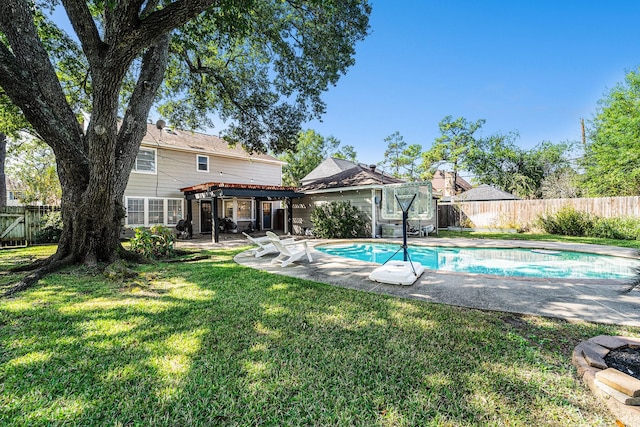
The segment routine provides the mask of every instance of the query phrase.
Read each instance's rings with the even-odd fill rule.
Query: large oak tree
[[[325,108],[320,95],[354,63],[354,44],[367,35],[370,7],[365,0],[92,0],[3,0],[0,4],[0,87],[37,133],[54,151],[62,190],[62,211],[64,230],[57,252],[40,271],[45,272],[59,265],[82,262],[90,265],[113,261],[122,250],[118,239],[123,215],[123,195],[140,143],[146,131],[147,119],[154,102],[165,101],[159,111],[177,126],[207,125],[207,115],[213,112],[229,123],[227,138],[252,150],[282,150],[294,144],[302,122],[323,114]],[[73,67],[61,60],[55,44],[49,43],[50,31],[65,33],[47,18],[47,8],[63,7],[74,31],[66,37],[78,45],[77,61]],[[91,117],[86,132],[78,118],[80,112],[73,93],[83,91]]]

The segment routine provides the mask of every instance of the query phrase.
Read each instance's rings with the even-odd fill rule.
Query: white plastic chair
[[[241,233],[252,243],[258,246],[258,248],[253,250],[253,253],[256,258],[262,257],[264,255],[275,253],[279,252],[277,248],[271,243],[271,239],[269,236],[259,237],[255,237],[251,236],[244,232]],[[286,242],[292,241],[296,240],[294,238],[282,240]],[[274,236],[278,236],[274,234]]]
[[[310,250],[307,244],[307,240],[303,240],[297,241],[289,239],[290,241],[280,240],[278,236],[271,232],[266,232],[267,236],[270,238],[272,243],[280,253],[277,257],[272,260],[272,263],[279,262],[281,267],[285,267],[294,262],[300,259],[306,255],[309,262],[313,262]]]

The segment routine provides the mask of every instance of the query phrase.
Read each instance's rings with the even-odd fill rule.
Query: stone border
[[[612,414],[627,426],[640,426],[640,406],[631,406],[623,403],[625,395],[612,388],[602,384],[596,377],[597,373],[607,369],[604,357],[612,350],[625,347],[640,347],[640,339],[628,337],[600,335],[582,342],[575,347],[572,357],[572,363],[576,367],[578,376],[586,383],[594,394],[604,401]]]

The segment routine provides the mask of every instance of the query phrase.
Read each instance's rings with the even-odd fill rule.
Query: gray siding
[[[157,148],[157,174],[149,174],[132,172],[125,193],[125,197],[167,198],[184,199],[184,215],[186,217],[188,203],[180,189],[186,187],[209,182],[218,182],[242,184],[281,185],[282,179],[282,168],[280,164],[256,160],[241,159],[217,156],[212,153],[187,152],[154,147],[145,144],[144,148]],[[200,204],[195,200],[190,202],[192,207],[194,233],[200,233]],[[203,172],[197,171],[196,164],[197,155],[209,155],[209,172]],[[222,205],[218,204],[219,214],[222,217]]]

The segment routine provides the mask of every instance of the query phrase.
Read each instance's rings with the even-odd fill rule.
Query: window
[[[202,172],[209,172],[209,156],[198,155],[196,156],[197,162],[197,171]]]
[[[127,197],[126,202],[127,212],[126,225],[134,227],[141,226],[149,226],[158,224],[163,225],[176,225],[180,219],[183,219],[183,199],[144,198],[140,197]]]
[[[252,200],[237,200],[237,220],[252,220]]]
[[[224,217],[229,218],[233,218],[233,200],[224,200],[223,213],[224,211]]]
[[[168,199],[167,202],[168,211],[167,220],[167,224],[172,225],[177,224],[179,220],[183,218],[183,214],[182,212],[183,208],[183,204],[181,199]]]
[[[242,221],[245,220],[254,220],[253,204],[253,200],[249,199],[227,199],[223,201],[223,211],[224,217]]]
[[[129,198],[127,201],[127,224],[132,225],[142,225],[145,223],[144,218],[144,199],[140,198]]]
[[[149,224],[164,224],[164,199],[148,199],[149,220]]]
[[[136,158],[133,171],[141,173],[149,173],[156,174],[156,149],[140,148]]]

